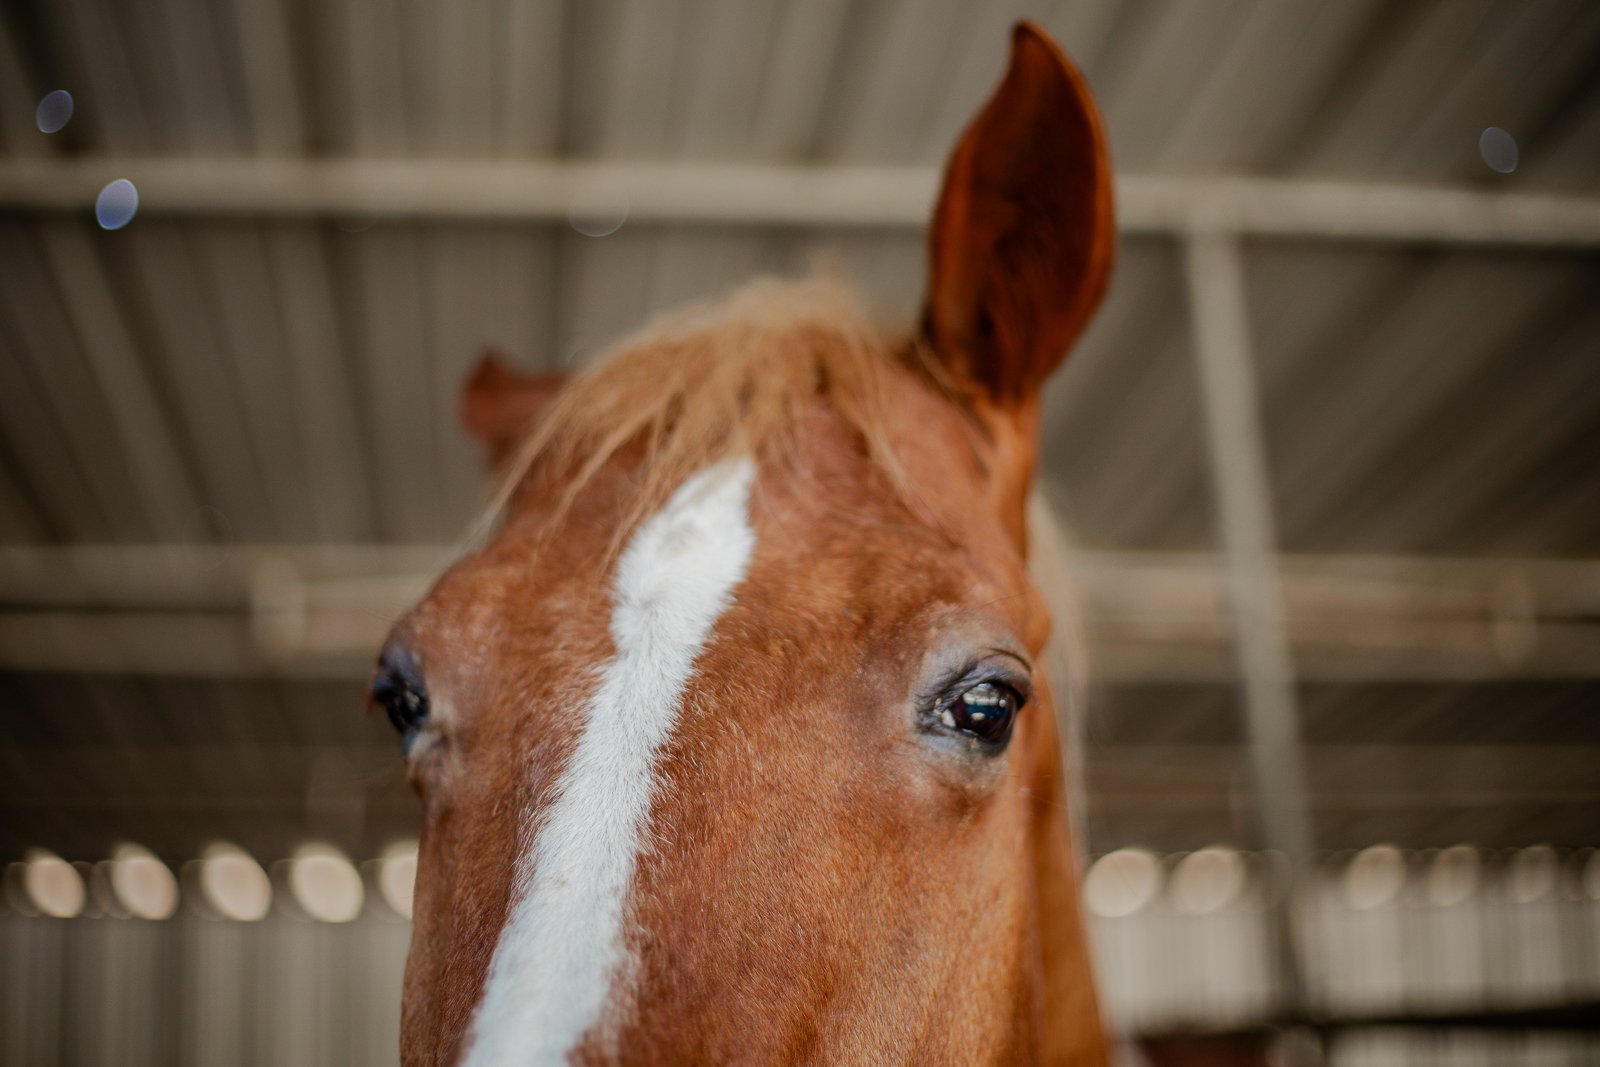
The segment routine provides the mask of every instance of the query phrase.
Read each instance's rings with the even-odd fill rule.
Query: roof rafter
[[[140,212],[168,215],[364,216],[455,219],[563,220],[598,203],[639,223],[909,228],[924,226],[939,177],[934,168],[845,165],[811,167],[794,165],[368,158],[218,157],[104,155],[69,158],[0,159],[0,205],[38,210],[81,210],[91,207],[101,188],[112,179],[127,178],[140,190]],[[1119,223],[1127,233],[1174,234],[1206,231],[1355,240],[1600,247],[1600,197],[1580,194],[1482,191],[1457,187],[1296,178],[1235,178],[1124,174],[1117,181]]]

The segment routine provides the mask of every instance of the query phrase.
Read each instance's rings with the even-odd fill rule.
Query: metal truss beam
[[[360,677],[390,622],[418,598],[455,552],[447,546],[348,546],[173,547],[169,546],[0,547],[0,668],[170,675]],[[1299,555],[1276,557],[1290,651],[1298,678],[1311,681],[1472,681],[1600,677],[1600,560]],[[1087,615],[1091,669],[1105,682],[1235,682],[1227,571],[1218,557],[1203,553],[1074,552],[1070,570]]]
[[[140,190],[140,213],[166,215],[337,216],[550,221],[595,211],[645,223],[919,229],[924,226],[939,180],[934,168],[743,164],[535,161],[450,161],[431,159],[127,156],[0,159],[0,205],[35,210],[90,210],[100,189],[112,179],[127,178]],[[1525,192],[1500,193],[1453,187],[1288,178],[1223,178],[1128,174],[1118,178],[1118,215],[1124,231],[1160,235],[1209,230],[1248,235],[1358,240],[1600,247],[1600,196]]]

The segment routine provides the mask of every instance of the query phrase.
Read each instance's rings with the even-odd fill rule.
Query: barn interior
[[[20,0],[0,8],[0,958],[0,1063],[393,1063],[418,816],[389,726],[362,712],[364,681],[387,625],[458,551],[489,487],[455,416],[456,389],[486,344],[533,368],[577,368],[662,311],[766,275],[833,269],[859,284],[889,326],[914,322],[925,277],[924,226],[946,152],[1003,71],[1010,24],[1033,17],[1079,62],[1102,105],[1117,174],[1120,256],[1105,305],[1047,395],[1040,480],[1064,525],[1089,650],[1082,736],[1087,895],[1110,1015],[1126,1035],[1282,1032],[1300,1054],[1340,1064],[1591,1063],[1600,1055],[1600,125],[1600,7],[1581,0],[1284,3],[1079,0],[504,0],[386,5],[360,0]]]

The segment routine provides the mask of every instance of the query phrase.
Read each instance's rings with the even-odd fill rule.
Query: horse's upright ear
[[[484,446],[490,469],[499,467],[529,433],[544,409],[566,380],[561,373],[527,373],[513,368],[500,352],[487,347],[463,386],[459,401],[459,416],[463,426]]]
[[[945,372],[959,387],[1006,410],[1028,406],[1088,320],[1104,291],[1113,255],[1114,239],[1110,169],[1098,114],[1084,80],[1051,39],[1032,23],[1022,22],[1014,30],[1009,68],[998,90],[964,134],[949,163],[930,235],[930,282],[922,328]]]

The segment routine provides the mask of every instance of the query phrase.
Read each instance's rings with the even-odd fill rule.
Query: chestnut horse
[[[572,380],[523,376],[489,358],[467,384],[462,415],[507,481],[493,533],[393,629],[370,693],[398,729],[424,816],[401,1028],[405,1063],[502,1067],[570,1063],[1104,1063],[1107,1056],[1081,917],[1054,708],[1041,660],[1051,619],[1028,574],[1027,502],[1034,470],[1041,387],[1100,301],[1113,254],[1111,186],[1099,119],[1081,76],[1038,28],[1019,25],[1003,82],[954,150],[932,224],[927,302],[917,331],[886,336],[832,283],[762,284],[657,324]]]

